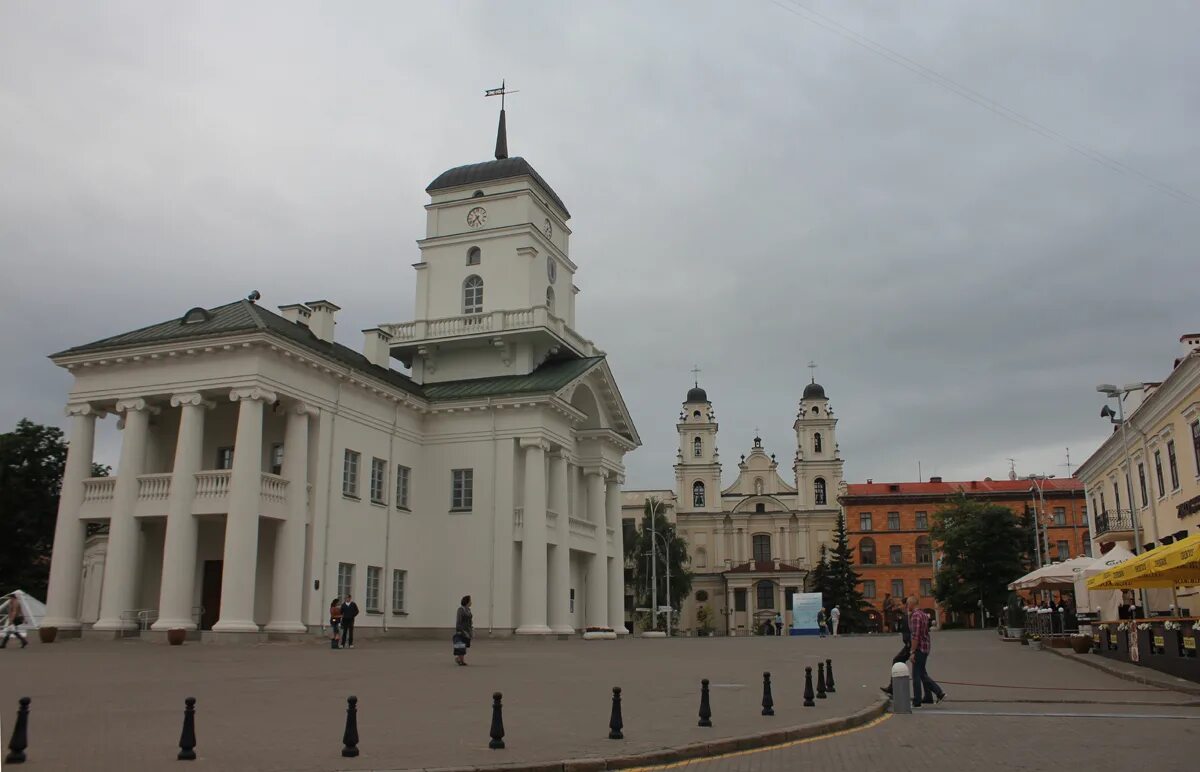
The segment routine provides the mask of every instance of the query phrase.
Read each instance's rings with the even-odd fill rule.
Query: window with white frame
[[[1053,510],[1053,526],[1066,526],[1066,511],[1065,507],[1055,507]]]
[[[396,493],[395,506],[399,509],[409,509],[409,497],[411,470],[408,466],[397,465],[396,472]]]
[[[372,503],[385,504],[386,471],[387,467],[386,460],[378,458],[373,458],[371,463],[370,496]]]
[[[933,594],[932,580],[928,578],[921,578],[919,581],[919,585],[920,595],[923,597],[931,597]]]
[[[282,443],[274,443],[271,445],[270,458],[270,463],[271,473],[277,475],[281,475],[284,456],[284,447]]]
[[[469,266],[481,265],[481,251],[479,247],[475,246],[468,249],[466,263]]]
[[[482,278],[477,275],[471,275],[463,282],[463,314],[478,314],[483,312],[483,292],[484,284]]]
[[[381,611],[380,598],[382,567],[368,566],[365,599],[365,607],[367,612],[378,613]]]
[[[915,527],[920,530],[928,530],[929,526],[928,521],[928,516],[927,512],[921,511],[915,512]]]
[[[891,582],[892,593],[893,597],[899,598],[904,597],[904,584],[903,579],[893,579]]]
[[[825,505],[827,501],[826,488],[826,481],[822,478],[817,478],[814,482],[814,491],[815,505],[820,506]]]
[[[351,595],[353,591],[354,581],[354,573],[355,565],[348,563],[339,563],[338,566],[337,590],[339,599],[344,599],[347,595]]]
[[[230,446],[218,448],[217,452],[216,469],[221,470],[231,470],[232,468],[234,447]]]
[[[695,437],[693,440],[693,453],[694,457],[702,457],[702,439],[699,437]]]
[[[357,498],[359,494],[359,470],[361,458],[361,454],[350,449],[346,449],[344,453],[343,482],[343,495]]]
[[[454,469],[452,473],[452,486],[451,509],[460,511],[473,509],[473,469]]]
[[[1162,467],[1161,452],[1160,450],[1155,450],[1154,454],[1156,478],[1157,478],[1158,492],[1158,498],[1164,497],[1166,492]]]
[[[1166,445],[1168,454],[1168,463],[1170,474],[1172,490],[1174,491],[1180,489],[1180,482],[1174,440],[1169,440]]]
[[[1056,543],[1057,559],[1060,561],[1067,561],[1070,557],[1070,551],[1069,542],[1066,540],[1058,540]]]
[[[862,512],[860,515],[860,531],[869,531],[873,530],[872,513],[868,512]]]
[[[392,606],[392,614],[401,614],[405,613],[406,570],[393,569]]]
[[[863,597],[866,599],[874,599],[876,596],[876,584],[874,580],[863,580],[862,584],[863,590]]]
[[[890,530],[900,530],[900,516],[899,512],[887,512],[887,528]]]

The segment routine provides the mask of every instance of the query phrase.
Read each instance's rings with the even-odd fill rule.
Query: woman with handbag
[[[331,603],[329,608],[331,635],[331,648],[338,649],[340,641],[340,626],[342,614],[340,599],[335,597]]]
[[[465,658],[467,650],[470,646],[473,633],[472,613],[470,609],[471,598],[468,594],[461,599],[459,608],[457,609],[455,631],[453,638],[453,650],[456,663],[461,666],[466,666]]]

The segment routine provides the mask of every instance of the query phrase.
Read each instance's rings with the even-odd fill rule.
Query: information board
[[[819,631],[817,620],[817,616],[822,606],[822,593],[794,593],[792,597],[792,624],[790,630],[790,635],[817,635]]]

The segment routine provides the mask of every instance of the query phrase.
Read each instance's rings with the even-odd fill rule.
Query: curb
[[[1184,683],[1173,683],[1147,677],[1136,673],[1132,673],[1110,666],[1102,659],[1094,659],[1095,655],[1090,654],[1086,656],[1070,654],[1051,648],[1047,648],[1043,651],[1049,651],[1060,657],[1101,671],[1123,680],[1144,685],[1151,686],[1192,696],[1200,696],[1200,685],[1194,686]],[[1168,674],[1162,674],[1162,678],[1173,678]],[[1156,673],[1160,671],[1149,671]]]
[[[890,700],[880,697],[871,705],[849,716],[828,719],[812,724],[738,737],[725,738],[635,754],[595,758],[570,759],[557,761],[428,768],[423,772],[600,772],[666,764],[754,749],[765,748],[799,740],[812,739],[868,724],[886,713]]]

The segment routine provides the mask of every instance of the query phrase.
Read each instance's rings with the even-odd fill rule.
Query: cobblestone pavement
[[[197,697],[198,767],[229,770],[405,769],[619,755],[809,723],[856,712],[875,701],[899,640],[889,637],[579,641],[478,640],[466,668],[453,666],[447,641],[363,641],[353,650],[332,651],[319,643],[170,647],[140,642],[66,642],[0,652],[0,717],[8,731],[20,695],[32,697],[29,762],[44,770],[159,769],[174,764],[185,696]],[[845,737],[708,763],[713,770],[794,768],[791,754],[829,754],[829,765],[869,758],[893,761],[898,748],[927,770],[926,745],[970,744],[968,757],[945,750],[947,762],[972,758],[982,762],[1026,746],[1015,738],[1072,738],[1092,731],[1102,748],[1120,746],[1120,735],[1138,738],[1138,747],[1181,748],[1183,744],[1145,744],[1149,730],[1184,740],[1185,721],[1118,720],[1105,731],[1107,720],[950,715],[951,711],[1135,712],[1200,714],[1192,697],[1124,681],[1049,654],[1001,643],[993,633],[947,632],[936,636],[930,672],[943,681],[952,699],[915,717],[898,717]],[[828,657],[834,659],[838,693],[812,709],[800,706],[804,667]],[[340,758],[346,695],[359,696],[360,757]],[[491,692],[504,692],[507,750],[487,750]],[[625,741],[606,740],[612,685],[624,688]],[[695,726],[700,678],[712,680],[713,729]],[[776,716],[759,715],[763,670],[772,671]],[[1105,691],[1063,691],[1064,686]],[[959,685],[950,681],[1011,687]]]

